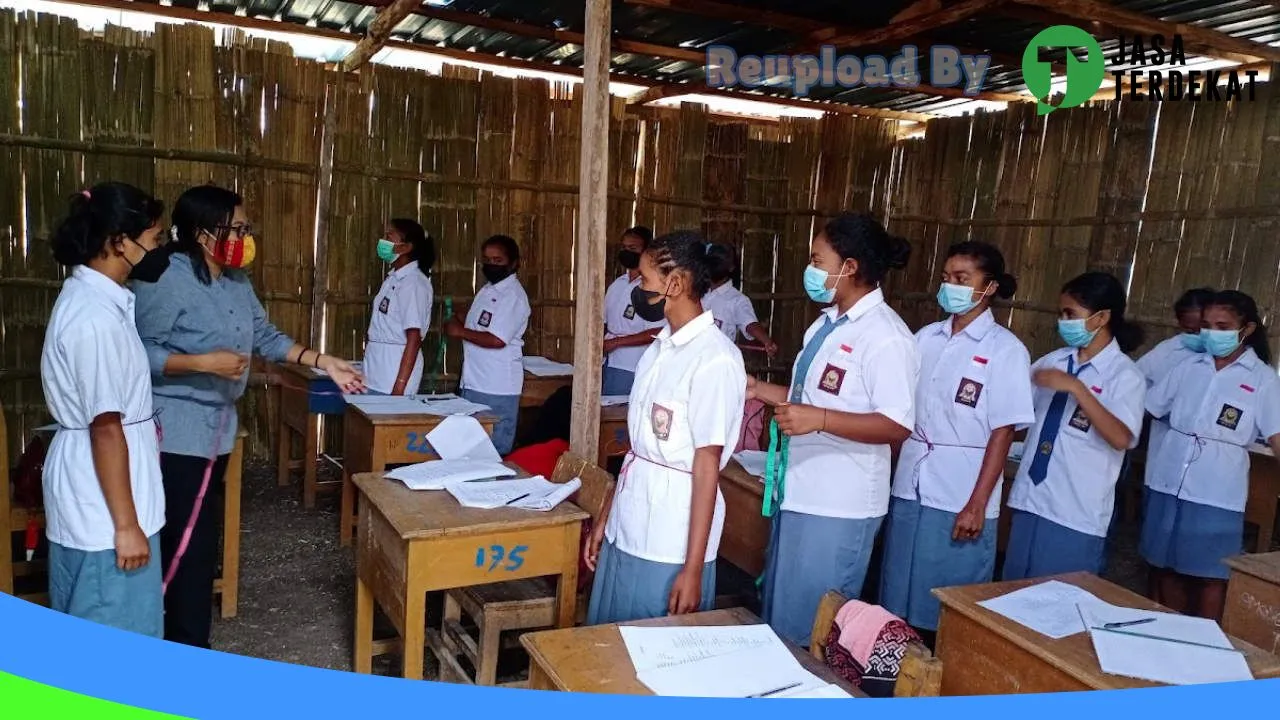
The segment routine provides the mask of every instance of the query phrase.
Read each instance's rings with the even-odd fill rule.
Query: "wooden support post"
[[[335,143],[338,117],[337,106],[345,77],[340,71],[333,74],[333,82],[329,89],[325,110],[317,188],[316,256],[314,260],[310,344],[324,352],[324,307],[328,293],[327,259],[329,252],[329,216]],[[315,448],[305,448],[305,452],[313,452]]]
[[[421,0],[396,0],[380,10],[369,24],[366,35],[343,59],[341,63],[342,70],[350,72],[370,61],[377,52],[383,48],[396,26],[416,9],[421,4]]]
[[[586,0],[585,17],[584,70],[581,134],[580,184],[575,289],[575,342],[571,442],[571,451],[582,457],[595,457],[598,443],[601,409],[600,397],[602,380],[603,304],[607,227],[608,153],[611,98],[608,89],[610,50],[611,0]]]

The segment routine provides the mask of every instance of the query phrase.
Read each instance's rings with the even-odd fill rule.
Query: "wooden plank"
[[[851,33],[842,33],[833,29],[825,29],[810,34],[810,42],[816,45],[832,45],[838,48],[852,48],[868,46],[888,46],[944,26],[955,24],[1000,5],[1005,0],[962,0],[935,11],[909,17],[883,27]]]
[[[421,0],[394,0],[390,4],[381,8],[367,27],[366,34],[344,57],[340,63],[342,70],[348,72],[354,71],[367,62],[382,49],[397,25],[409,15],[419,6]]]

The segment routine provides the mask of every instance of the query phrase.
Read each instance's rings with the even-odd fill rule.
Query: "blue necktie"
[[[1040,433],[1031,466],[1028,474],[1034,484],[1038,485],[1046,479],[1048,466],[1061,425],[1069,394],[1065,392],[1057,392],[1053,397]],[[1090,365],[1087,363],[1076,369],[1073,357],[1069,356],[1067,372],[1074,377]]]

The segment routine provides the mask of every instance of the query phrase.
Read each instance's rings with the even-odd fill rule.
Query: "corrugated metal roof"
[[[733,21],[615,1],[613,21],[616,37],[698,52],[713,44],[731,45],[739,54],[788,53],[806,38],[801,34],[754,24],[747,20]],[[449,20],[413,15],[400,24],[395,34],[398,40],[578,67],[583,59],[579,46],[476,27]],[[1280,43],[1280,7],[1262,0],[1126,0],[1113,5],[1156,17],[1209,28],[1270,45]],[[216,13],[241,14],[362,35],[384,0],[172,0],[173,5],[194,8],[204,6]],[[853,3],[848,0],[733,0],[749,19],[752,11],[767,11],[816,20],[846,28],[869,29],[883,26],[912,0],[885,0]],[[1045,25],[1003,16],[998,8],[930,33],[929,42],[952,44],[1012,58],[1020,57],[1027,43]],[[582,0],[452,0],[446,10],[574,32],[582,32]],[[854,88],[813,88],[808,97],[857,105],[926,112],[957,102],[920,93],[862,86]],[[613,56],[613,72],[671,83],[703,81],[703,63],[620,53]],[[1020,68],[996,64],[988,74],[985,90],[1014,93],[1025,90]],[[901,48],[864,48],[845,51],[852,54],[897,53]],[[1114,39],[1100,38],[1107,53],[1115,47]],[[922,74],[928,78],[927,53],[922,52]],[[786,89],[770,89],[772,93],[787,95]]]

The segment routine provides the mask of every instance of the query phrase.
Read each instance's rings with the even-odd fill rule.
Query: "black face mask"
[[[132,268],[128,276],[129,279],[147,283],[153,283],[157,282],[170,265],[170,253],[161,246],[151,250],[146,251],[143,257],[136,264],[132,264]]]
[[[644,290],[638,285],[631,290],[631,303],[634,310],[641,319],[647,322],[656,322],[664,319],[665,297],[655,303],[649,302],[655,298],[660,297],[662,293]]]
[[[484,263],[482,266],[482,274],[490,284],[497,284],[511,275],[512,271],[508,265]]]
[[[618,263],[627,270],[633,270],[638,268],[640,257],[639,253],[624,248],[618,251],[616,258]]]

